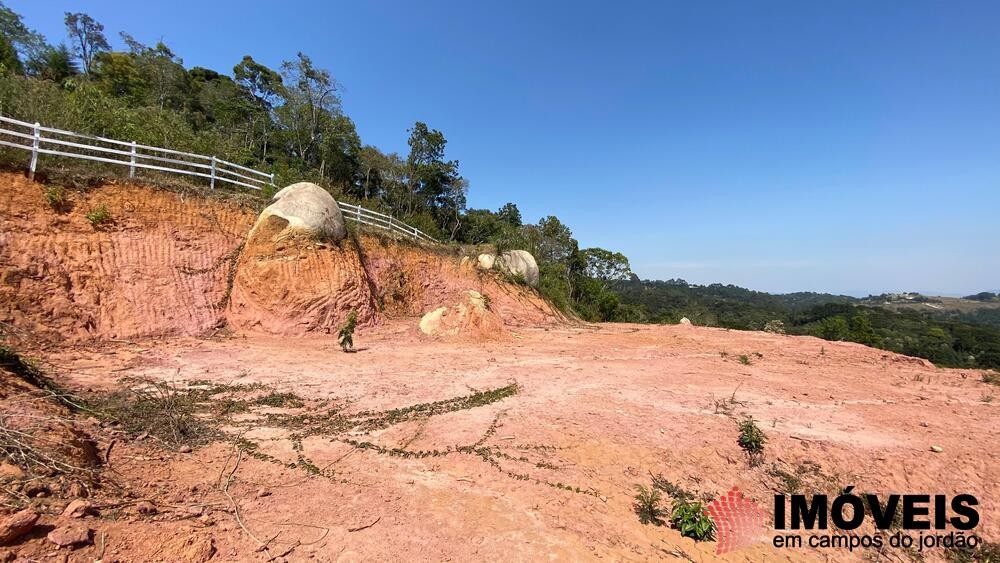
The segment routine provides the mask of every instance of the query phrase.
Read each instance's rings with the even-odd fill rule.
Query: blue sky
[[[84,10],[103,23],[116,45],[122,29],[148,43],[163,39],[186,63],[228,72],[246,53],[273,68],[302,50],[344,84],[343,102],[365,142],[405,153],[406,129],[419,119],[443,131],[470,184],[469,206],[494,208],[515,201],[528,221],[553,213],[570,226],[581,244],[623,251],[640,277],[737,284],[768,291],[814,290],[862,294],[901,290],[963,294],[1000,288],[1000,3],[994,2],[467,2],[285,2],[250,8],[252,2],[135,2],[126,9],[114,1],[8,0],[8,5],[54,42],[63,39],[62,12]]]

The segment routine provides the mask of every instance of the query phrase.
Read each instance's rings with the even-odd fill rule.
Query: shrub
[[[747,416],[739,425],[739,434],[738,443],[747,453],[750,457],[752,466],[759,462],[763,456],[764,445],[766,441],[766,436],[763,431],[759,428],[751,416]]]
[[[357,311],[352,308],[344,324],[338,333],[338,342],[344,352],[350,352],[354,350],[353,345],[353,335],[357,322]]]
[[[709,516],[702,502],[694,500],[677,500],[674,504],[670,517],[672,526],[684,536],[700,541],[708,541],[714,539],[715,525]]]
[[[634,509],[642,524],[663,525],[662,518],[665,514],[659,504],[661,500],[660,492],[654,488],[647,488],[641,485],[636,485],[637,493],[635,497]]]
[[[771,320],[766,323],[763,328],[764,331],[777,334],[785,334],[786,330],[783,321],[775,319],[776,320]]]
[[[65,189],[61,186],[50,186],[45,188],[44,193],[47,204],[55,211],[58,213],[68,212],[72,206]]]
[[[104,225],[112,223],[113,219],[105,204],[101,204],[86,214],[86,218],[94,228],[98,228]]]
[[[740,364],[745,365],[750,365],[751,361],[748,355],[744,354],[741,354],[738,358]]]

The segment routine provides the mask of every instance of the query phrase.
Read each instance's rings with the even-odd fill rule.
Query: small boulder
[[[929,450],[935,453],[941,453],[944,451],[942,447],[936,445],[932,445]]]
[[[529,252],[522,250],[513,250],[502,253],[499,257],[492,254],[480,254],[477,259],[476,267],[483,270],[497,269],[508,274],[522,278],[524,282],[533,287],[537,287],[539,280],[539,270],[536,260]]]
[[[25,473],[19,466],[4,462],[0,462],[0,481],[15,480],[24,478]]]
[[[0,546],[9,545],[28,532],[32,529],[39,518],[39,514],[32,509],[28,508],[16,513],[0,521]]]
[[[192,452],[192,448],[187,445],[183,445],[179,447],[178,451],[181,453],[190,453]]]
[[[85,526],[73,523],[74,524],[63,524],[50,531],[47,537],[49,541],[59,547],[74,547],[90,544],[92,531]]]
[[[158,511],[155,505],[154,506],[151,502],[145,501],[137,503],[135,508],[136,512],[141,515],[155,515]]]
[[[480,254],[477,258],[476,267],[482,270],[488,270],[492,269],[495,263],[496,259],[495,255],[489,254]]]
[[[684,325],[688,326],[692,325],[692,322],[686,317],[682,317],[679,322],[680,325]]]
[[[82,518],[85,516],[94,512],[94,507],[89,501],[78,499],[70,502],[64,510],[63,512],[63,516],[71,518]]]

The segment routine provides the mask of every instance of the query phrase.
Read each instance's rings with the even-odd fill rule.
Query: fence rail
[[[274,174],[259,171],[210,156],[202,155],[62,130],[0,116],[0,146],[30,151],[29,178],[34,179],[40,155],[47,155],[74,158],[128,167],[130,178],[134,178],[138,170],[144,169],[185,175],[207,179],[212,190],[224,183],[260,191],[265,187],[274,186]],[[338,202],[345,218],[363,224],[401,234],[414,239],[437,242],[434,238],[390,216],[348,203]]]
[[[397,232],[417,240],[423,240],[433,242],[438,242],[437,240],[414,227],[408,225],[389,215],[384,214],[369,210],[360,206],[354,205],[344,202],[338,202],[339,205],[345,218],[351,219],[359,223],[383,229]]]

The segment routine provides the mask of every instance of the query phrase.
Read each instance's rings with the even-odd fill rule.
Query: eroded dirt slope
[[[227,283],[225,258],[239,246],[254,217],[254,211],[219,202],[208,205],[200,198],[136,186],[106,185],[88,192],[71,192],[72,210],[59,214],[47,204],[43,187],[12,173],[2,173],[0,181],[0,319],[49,340],[77,342],[91,340],[125,339],[139,336],[197,334],[208,331],[221,323]],[[104,229],[95,229],[84,215],[104,204],[115,222]]]
[[[363,323],[371,326],[391,317],[418,316],[434,308],[453,304],[465,290],[475,289],[487,295],[506,325],[549,324],[565,320],[532,290],[508,284],[496,277],[459,266],[460,256],[441,248],[421,247],[363,233],[335,245],[312,241],[287,241],[280,244],[245,244],[245,238],[257,215],[254,209],[236,202],[126,184],[107,184],[85,191],[66,191],[73,208],[58,212],[46,201],[45,186],[26,181],[20,174],[0,173],[0,316],[0,320],[50,342],[91,342],[142,337],[206,335],[224,326],[239,331],[292,335],[334,332],[352,308],[358,311]],[[85,216],[104,205],[113,222],[95,229]]]

